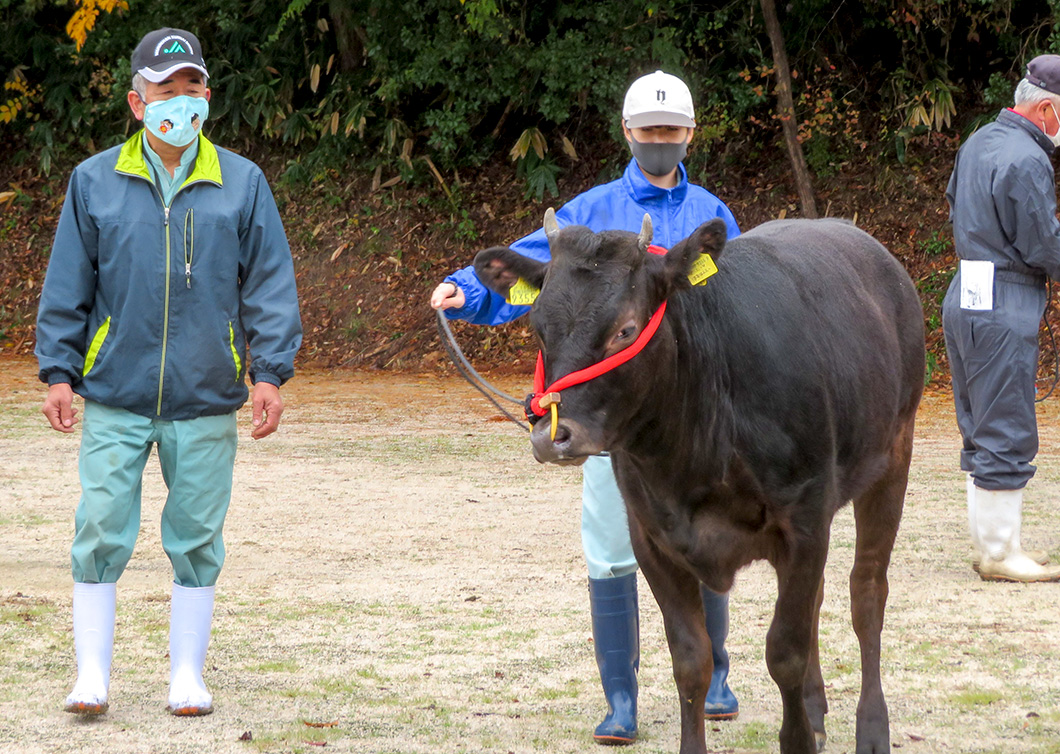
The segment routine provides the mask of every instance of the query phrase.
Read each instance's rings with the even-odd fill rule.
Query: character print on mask
[[[170,99],[154,101],[146,105],[144,116],[145,127],[165,142],[176,147],[188,146],[198,135],[209,114],[209,106],[206,98],[181,95]]]

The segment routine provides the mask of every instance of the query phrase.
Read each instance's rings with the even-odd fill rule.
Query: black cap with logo
[[[141,74],[146,80],[156,83],[163,81],[179,69],[190,67],[199,70],[204,76],[209,77],[197,37],[188,31],[172,28],[164,28],[150,32],[143,37],[133,52],[131,59],[132,72]]]

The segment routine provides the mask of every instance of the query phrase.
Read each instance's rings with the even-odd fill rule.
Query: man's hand
[[[46,400],[43,406],[42,411],[47,418],[53,429],[65,433],[72,433],[74,425],[77,421],[76,417],[77,409],[72,406],[73,395],[72,386],[68,383],[58,383],[50,386]]]
[[[251,437],[256,440],[263,438],[274,432],[278,427],[283,409],[283,405],[278,387],[266,382],[258,382],[253,386],[252,399],[252,408],[253,412]]]
[[[442,310],[452,308],[460,308],[464,306],[466,302],[465,296],[459,287],[452,283],[448,282],[444,282],[436,287],[431,296],[430,301],[431,307],[437,310]]]

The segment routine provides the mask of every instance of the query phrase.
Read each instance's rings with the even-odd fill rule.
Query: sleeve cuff
[[[276,386],[278,389],[282,383],[279,377],[269,373],[257,373],[252,378],[252,383],[256,384],[264,382]]]
[[[56,384],[68,384],[73,385],[74,381],[68,374],[60,370],[56,370],[48,373],[45,380],[49,387]]]

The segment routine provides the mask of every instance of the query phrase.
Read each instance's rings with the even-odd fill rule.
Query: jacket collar
[[[219,186],[223,185],[222,176],[217,149],[201,132],[198,137],[198,155],[193,166],[181,188],[197,181],[209,181]],[[139,177],[153,183],[143,151],[141,129],[125,142],[120,151],[115,167],[116,172]]]
[[[630,160],[622,179],[624,185],[633,199],[639,203],[650,203],[670,199],[675,202],[682,202],[687,194],[688,186],[687,172],[682,162],[678,164],[679,182],[674,188],[668,189],[660,188],[650,183],[647,179],[634,158]]]
[[[1023,130],[1030,134],[1046,153],[1051,155],[1055,149],[1051,141],[1037,125],[1019,113],[1010,108],[1005,108],[1000,113],[997,119],[997,122],[1014,126]]]

